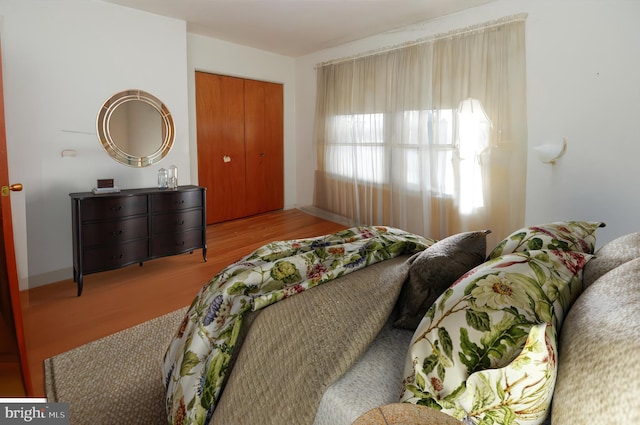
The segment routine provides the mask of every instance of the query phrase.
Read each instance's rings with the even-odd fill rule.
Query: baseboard
[[[58,282],[65,280],[72,279],[73,273],[73,267],[57,270],[33,276],[29,276],[28,281],[28,289],[32,289],[37,287],[46,285]]]
[[[298,209],[308,214],[327,220],[341,224],[348,227],[352,227],[357,225],[355,221],[346,217],[333,213],[327,211],[312,205],[306,206],[298,207]]]

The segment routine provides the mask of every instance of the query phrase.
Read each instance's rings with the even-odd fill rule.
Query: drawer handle
[[[183,241],[181,242],[177,242],[176,241],[175,246],[181,247],[179,246],[184,246],[185,242]]]
[[[111,232],[112,236],[115,237],[119,236],[123,234],[123,230],[119,230],[118,232],[115,231]]]
[[[180,200],[173,202],[178,205],[184,204],[185,201],[183,200]]]
[[[113,259],[121,259],[123,256],[122,252],[120,255],[114,255],[110,258]]]
[[[174,224],[178,225],[182,225],[186,222],[183,220],[179,221],[178,223],[177,219],[174,223]]]
[[[113,207],[110,209],[115,212],[116,211],[118,211],[122,210],[123,207],[120,205],[121,206]]]

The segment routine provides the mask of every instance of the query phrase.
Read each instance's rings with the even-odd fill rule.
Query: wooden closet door
[[[271,83],[252,80],[245,80],[245,89],[244,94],[245,114],[246,182],[247,210],[250,215],[284,208],[284,170],[283,147],[283,84]]]
[[[244,216],[246,215],[245,169],[244,98],[244,79],[199,72],[195,72],[198,163],[198,184],[207,188],[206,203],[207,225]]]
[[[3,397],[15,397],[32,396],[33,391],[27,354],[27,347],[24,332],[24,326],[15,254],[12,219],[10,193],[14,190],[20,190],[9,181],[8,162],[8,156],[6,142],[6,130],[1,52],[0,51],[0,186],[6,186],[7,193],[0,195],[0,364],[2,368],[0,374],[7,373],[1,378],[11,382],[11,369],[21,370],[23,389],[11,388],[11,393],[0,394]]]

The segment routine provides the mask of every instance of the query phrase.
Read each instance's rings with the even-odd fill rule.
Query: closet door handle
[[[15,183],[17,184],[12,184],[8,186],[2,186],[1,191],[1,195],[4,197],[8,197],[10,191],[22,191],[24,186],[20,183]]]

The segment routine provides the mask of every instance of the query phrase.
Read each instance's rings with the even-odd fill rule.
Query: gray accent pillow
[[[486,255],[486,236],[491,230],[482,230],[455,234],[440,241],[407,259],[411,264],[407,279],[404,284],[397,305],[398,317],[394,323],[396,327],[415,331],[418,325],[433,302],[460,277],[473,268],[483,263]]]
[[[621,236],[607,243],[595,252],[595,257],[585,267],[583,273],[583,285],[585,289],[603,275],[623,264],[640,257],[640,232],[636,232]]]

